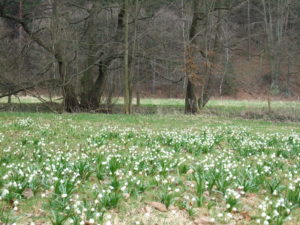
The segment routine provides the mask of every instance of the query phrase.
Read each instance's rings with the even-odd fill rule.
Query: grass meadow
[[[75,114],[34,113],[22,112],[0,112],[0,224],[10,225],[17,224],[82,225],[99,224],[103,225],[136,224],[152,225],[161,224],[169,225],[178,224],[186,225],[215,224],[250,224],[279,225],[283,224],[300,225],[300,123],[242,119],[206,113],[194,117],[180,114],[131,115],[111,114],[113,115],[79,113]],[[263,110],[265,103],[240,101],[220,101],[212,100],[208,108],[227,107],[228,111],[251,107]],[[182,107],[182,100],[164,100],[148,99],[142,104]],[[274,108],[300,108],[299,103],[275,102]]]
[[[211,99],[201,113],[202,114],[220,116],[218,117],[253,119],[259,119],[273,121],[287,121],[300,122],[300,101],[271,101],[271,113],[269,110],[267,101],[259,99],[255,100],[240,100],[218,99]],[[148,98],[142,98],[140,107],[135,106],[136,99],[133,99],[133,111],[135,114],[139,114],[180,115],[184,113],[184,99],[170,99]],[[43,104],[36,98],[28,96],[26,97],[23,96],[19,98],[12,97],[12,103],[7,105],[7,98],[0,98],[0,112],[12,111],[15,112],[47,112],[60,111],[60,107],[58,103],[62,103],[59,98],[52,98],[53,104]],[[118,114],[123,112],[123,98],[115,98],[113,101],[114,104],[111,110],[111,113]],[[43,96],[43,101],[48,102],[49,98]],[[103,104],[104,109],[107,107]]]

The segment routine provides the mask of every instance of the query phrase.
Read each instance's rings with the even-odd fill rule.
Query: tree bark
[[[129,20],[128,11],[128,0],[124,0],[124,12],[125,10],[124,19],[124,79],[124,113],[127,114],[131,114],[131,110],[130,93],[129,66],[129,23],[128,18]]]
[[[100,61],[98,68],[98,75],[97,79],[94,84],[89,94],[89,103],[90,107],[94,109],[99,108],[100,104],[101,97],[103,92],[103,89],[106,77],[106,65],[105,65],[101,62]]]
[[[94,84],[95,86],[94,80],[95,74],[93,74],[93,70],[94,70],[97,58],[96,54],[97,54],[96,42],[97,36],[97,24],[96,22],[98,18],[98,14],[100,6],[100,1],[96,0],[93,0],[93,4],[89,12],[89,16],[87,20],[86,30],[85,35],[86,33],[86,42],[88,45],[87,50],[87,54],[85,63],[86,69],[80,81],[81,85],[80,101],[81,107],[88,109],[88,108],[92,108],[97,107],[100,103],[91,102],[91,100],[96,98],[94,95],[95,89]],[[99,67],[99,76],[102,77],[103,75],[103,69],[101,64]],[[102,83],[100,86],[102,87]]]
[[[54,0],[52,4],[52,19],[51,30],[53,37],[53,50],[56,61],[58,65],[58,70],[60,78],[63,97],[63,102],[64,110],[67,112],[72,112],[77,111],[79,107],[79,103],[77,97],[74,86],[73,86],[71,77],[68,76],[67,67],[67,63],[63,51],[65,46],[64,46],[62,42],[61,31],[61,25],[60,16],[58,10],[60,6],[59,3],[61,2],[58,0]]]
[[[199,23],[203,18],[203,17],[200,12],[200,1],[198,0],[194,0],[193,3],[193,16],[192,23],[190,28],[189,37],[189,43],[188,50],[189,62],[186,63],[187,79],[187,83],[185,97],[185,113],[188,114],[194,114],[198,113],[200,109],[198,103],[197,97],[195,91],[195,86],[190,78],[190,71],[188,63],[193,63],[194,57],[194,48],[196,48],[197,42],[197,35],[199,27]]]
[[[65,79],[67,78],[66,67],[64,60],[62,56],[61,57],[59,51],[56,53],[58,54],[57,57],[58,67],[61,83],[62,81],[62,86],[63,102],[64,110],[67,112],[73,112],[78,111],[79,107],[79,103],[77,97],[74,87],[71,82],[72,81]]]
[[[186,94],[185,101],[185,113],[188,114],[195,114],[199,112],[200,111],[197,98],[195,92],[195,88],[193,83],[188,79],[187,82]]]

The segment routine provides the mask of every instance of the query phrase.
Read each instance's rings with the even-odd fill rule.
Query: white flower
[[[126,186],[122,186],[124,187],[121,187],[121,191],[125,191],[126,190]]]
[[[227,213],[227,217],[232,218],[233,217],[231,213]]]
[[[61,194],[63,195],[60,197],[65,198],[69,195],[65,194]]]
[[[8,193],[9,195],[9,190],[8,189],[4,189],[2,192],[2,195],[0,196],[5,197]]]
[[[99,195],[96,197],[101,198],[103,197],[103,194],[99,193],[101,194],[97,194]]]
[[[90,218],[92,219],[89,219],[89,223],[94,224],[95,220],[94,222],[94,219]]]

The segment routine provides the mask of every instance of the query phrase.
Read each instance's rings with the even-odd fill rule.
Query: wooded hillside
[[[125,102],[124,112],[130,113],[133,97],[157,96],[164,97],[186,97],[185,109],[186,113],[196,113],[207,103],[212,96],[249,97],[263,96],[299,98],[300,94],[300,16],[300,2],[296,0],[110,0],[0,0],[0,97],[21,93],[36,96],[62,97],[65,111],[72,112],[82,110],[86,111],[98,108],[102,105],[110,106],[116,96],[124,96]]]

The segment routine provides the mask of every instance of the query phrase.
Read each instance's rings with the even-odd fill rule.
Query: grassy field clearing
[[[0,113],[0,223],[5,224],[108,224],[260,224],[299,224],[300,218],[300,123],[278,123],[220,118],[212,116],[171,116],[155,115],[151,116],[99,115],[83,114],[67,115],[14,113]]]
[[[210,115],[214,115],[231,118],[258,119],[274,121],[292,121],[300,122],[300,101],[271,101],[271,108],[272,112],[269,112],[267,101],[253,100],[230,100],[212,99],[201,112],[203,114]],[[141,101],[141,107],[133,106],[133,112],[136,114],[159,114],[163,115],[170,114],[176,115],[184,113],[184,99],[166,99],[144,98]],[[19,99],[12,97],[12,104],[6,104],[7,100],[6,98],[0,99],[0,111],[29,112],[52,112],[47,106],[40,103],[36,98],[30,97],[22,97]],[[112,113],[118,113],[123,112],[123,98],[119,98],[114,100],[115,105],[111,109]],[[56,105],[50,105],[50,107],[56,111],[60,111],[60,107],[57,103]],[[54,102],[59,103],[61,102],[54,99]],[[105,109],[105,105],[102,107]],[[48,101],[47,97],[45,100]],[[135,102],[134,98],[133,102]]]
[[[267,108],[267,100],[233,100],[223,99],[225,100],[217,99],[213,99],[209,101],[208,106],[215,106],[238,107],[246,107],[250,108],[252,107],[263,108]],[[166,106],[184,106],[184,99],[166,98],[141,98],[141,104],[151,106],[151,105]],[[300,108],[300,101],[279,101],[277,100],[272,102],[272,106],[275,108],[289,107],[290,108]],[[35,103],[39,103],[39,100],[36,98],[28,96],[23,96],[19,98],[19,99],[13,96],[12,99],[12,103],[19,103],[20,101],[25,104]],[[113,101],[119,104],[124,104],[123,98],[118,98]],[[0,99],[0,103],[7,103],[7,97],[6,97]],[[61,102],[56,98],[52,99],[56,102]],[[50,99],[46,97],[42,97],[49,102]],[[134,98],[132,102],[137,102]]]

